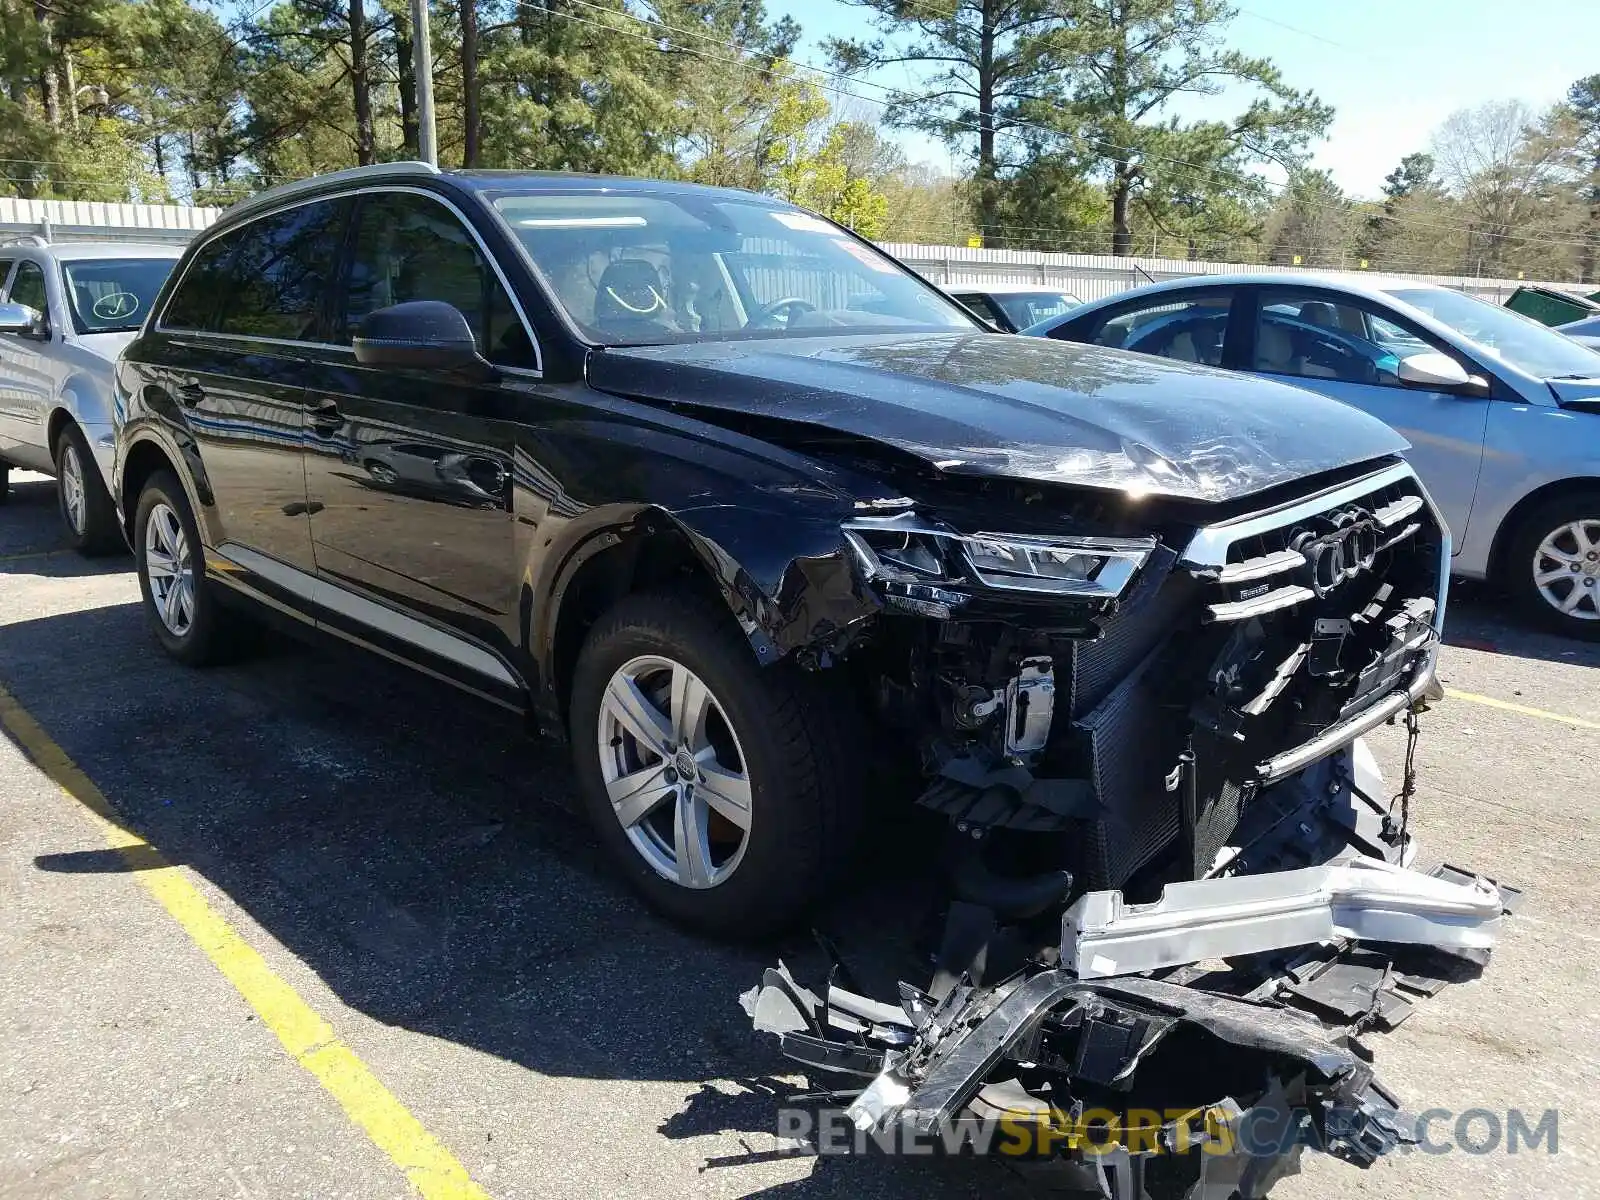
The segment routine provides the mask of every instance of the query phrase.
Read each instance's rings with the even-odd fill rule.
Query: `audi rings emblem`
[[[1329,533],[1319,536],[1306,532],[1296,539],[1294,546],[1306,558],[1308,583],[1317,596],[1324,597],[1349,580],[1372,567],[1380,544],[1380,527],[1372,518],[1363,516],[1342,524]]]

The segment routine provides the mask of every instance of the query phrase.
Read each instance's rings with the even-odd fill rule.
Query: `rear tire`
[[[115,508],[97,464],[80,429],[69,422],[58,437],[55,448],[56,486],[58,505],[72,548],[85,557],[96,557],[115,553],[125,548],[119,527]]]
[[[1600,490],[1568,494],[1540,505],[1522,519],[1509,545],[1505,562],[1506,582],[1523,614],[1552,631],[1587,640],[1600,640]]]
[[[162,469],[149,477],[140,495],[134,522],[134,551],[144,608],[155,635],[169,655],[188,666],[208,666],[234,657],[241,643],[236,615],[219,602],[215,585],[205,580],[203,543],[183,486],[172,472]]]
[[[630,884],[656,909],[697,932],[735,940],[759,939],[796,923],[852,857],[862,813],[860,755],[852,753],[847,698],[827,686],[834,681],[805,674],[787,663],[762,668],[725,608],[694,592],[671,590],[628,595],[595,623],[579,655],[571,694],[570,729],[579,783],[596,832]]]

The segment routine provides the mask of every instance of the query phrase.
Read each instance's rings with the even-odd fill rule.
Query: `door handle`
[[[313,430],[321,436],[330,437],[345,423],[336,403],[325,400],[312,409],[308,415]]]

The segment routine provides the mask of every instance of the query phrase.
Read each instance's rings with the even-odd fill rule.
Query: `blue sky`
[[[1405,154],[1426,148],[1430,134],[1452,110],[1514,97],[1541,108],[1561,98],[1571,81],[1600,70],[1600,0],[1235,0],[1239,14],[1229,30],[1228,43],[1242,52],[1275,60],[1292,86],[1311,89],[1337,110],[1330,136],[1316,148],[1314,165],[1329,169],[1340,186],[1361,197],[1377,195],[1384,177]],[[792,15],[806,31],[799,57],[817,65],[825,64],[817,45],[823,37],[859,35],[865,31],[865,13],[838,0],[766,0],[772,16]],[[1237,97],[1191,99],[1179,115],[1197,118],[1230,116],[1240,105]],[[948,151],[918,134],[901,134],[910,157],[949,166]],[[894,86],[908,82],[903,67],[875,79]],[[871,88],[851,86],[872,96]]]

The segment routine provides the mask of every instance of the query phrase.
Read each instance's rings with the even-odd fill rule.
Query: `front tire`
[[[689,592],[665,591],[628,595],[592,627],[578,658],[571,695],[570,728],[579,780],[594,829],[629,882],[656,909],[697,932],[738,940],[760,938],[793,924],[833,880],[852,854],[860,816],[860,765],[847,742],[846,704],[824,694],[825,679],[807,676],[786,663],[763,669],[725,609]]]
[[[1507,551],[1507,582],[1522,612],[1553,631],[1588,640],[1600,640],[1600,490],[1567,495],[1538,506],[1522,520]]]
[[[156,637],[169,655],[189,666],[205,666],[230,658],[236,647],[238,632],[233,614],[222,606],[204,575],[204,551],[198,527],[181,483],[171,471],[161,470],[150,476],[141,493],[134,520],[134,550],[144,607]]]
[[[104,556],[121,550],[123,546],[114,505],[82,432],[75,424],[68,423],[58,437],[55,452],[58,507],[72,548],[85,557]]]

